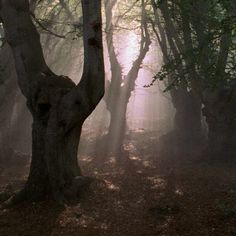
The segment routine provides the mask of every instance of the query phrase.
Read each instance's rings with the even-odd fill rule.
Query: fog
[[[153,77],[160,69],[163,63],[162,56],[159,46],[153,39],[149,49],[141,64],[135,83],[135,87],[127,105],[126,119],[127,123],[126,133],[135,132],[155,132],[157,137],[161,137],[173,128],[174,109],[168,92],[164,92],[165,86],[164,82],[159,82],[148,88],[144,87],[152,82]],[[69,76],[75,83],[78,83],[81,77],[83,69],[83,45],[81,37],[77,37],[73,34],[65,39],[59,38],[39,28],[42,32],[41,37],[45,58],[48,64],[56,74]],[[14,81],[15,103],[4,108],[6,114],[9,118],[9,130],[13,130],[9,138],[12,142],[8,145],[16,152],[20,152],[30,156],[31,150],[31,125],[32,121],[31,116],[25,105],[26,101],[15,84],[16,78],[13,59],[5,62],[5,55],[10,54],[10,50],[6,44],[2,49],[2,55],[4,55],[2,59],[3,67],[8,67],[12,74],[9,77],[9,81]],[[132,66],[132,64],[139,54],[140,38],[138,27],[138,23],[134,21],[128,29],[122,30],[117,24],[117,30],[114,31],[113,42],[118,60],[122,68],[122,79],[125,79]],[[102,99],[96,109],[86,121],[83,127],[82,139],[82,143],[86,142],[85,138],[89,135],[98,141],[101,136],[101,132],[104,136],[108,131],[110,120],[110,112],[106,109],[106,105]],[[111,68],[107,43],[104,36],[104,51],[105,65],[106,81],[111,81]],[[58,18],[54,18],[51,22],[61,22],[55,27],[57,34],[62,35],[68,27],[68,19],[65,17],[65,22],[60,21],[60,14]],[[39,8],[38,17],[45,14],[50,18],[50,13],[43,11]],[[117,101],[115,106],[119,107],[121,101]],[[125,24],[124,21],[119,24]],[[104,28],[104,34],[106,33]]]
[[[109,236],[178,235],[234,235],[236,214],[235,189],[236,180],[235,143],[236,139],[235,108],[236,95],[235,72],[235,12],[231,11],[236,7],[233,0],[222,2],[214,1],[197,1],[103,0],[101,9],[102,23],[90,20],[90,24],[83,22],[86,6],[98,6],[99,0],[78,1],[70,0],[30,0],[30,11],[19,9],[23,19],[27,14],[39,34],[46,67],[36,73],[25,65],[31,61],[24,57],[40,50],[32,48],[33,43],[24,34],[31,34],[26,23],[18,24],[23,28],[16,47],[2,27],[11,31],[11,26],[0,24],[0,235],[42,235],[105,235]],[[102,72],[97,63],[102,48],[104,59],[104,95],[96,106],[91,102],[103,81]],[[32,72],[34,81],[24,95],[22,76],[32,80]],[[98,69],[91,74],[92,80],[79,87],[81,81],[86,81],[86,68]],[[37,182],[32,184],[34,190],[28,190],[29,180],[38,175],[45,175]],[[101,27],[103,48],[96,44],[100,39],[97,27]],[[14,56],[17,46],[28,53]],[[85,40],[87,27],[92,29],[91,38]],[[93,59],[89,58],[87,49],[93,45]],[[19,208],[11,208],[11,202],[20,202]],[[78,97],[70,103],[76,95],[71,93],[78,88]],[[48,81],[60,80],[54,87]],[[46,89],[39,87],[41,83],[47,85]],[[35,53],[36,62],[42,59]],[[24,72],[16,71],[24,65]],[[37,191],[42,199],[35,198]],[[91,60],[86,67],[86,57]],[[34,125],[40,124],[36,133]],[[69,78],[78,86],[71,85]],[[71,118],[71,127],[66,123]],[[94,77],[101,82],[96,84]],[[36,109],[32,104],[37,101]],[[35,163],[34,155],[39,159]],[[5,211],[5,204],[10,209]],[[82,106],[82,100],[87,106]]]

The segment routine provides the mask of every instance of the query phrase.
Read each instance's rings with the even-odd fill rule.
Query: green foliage
[[[179,85],[183,80],[189,87],[193,87],[193,79],[206,88],[212,88],[217,89],[218,87],[230,85],[236,80],[236,12],[232,8],[233,0],[226,0],[222,1],[216,0],[208,0],[210,1],[201,0],[197,1],[193,0],[159,0],[154,2],[153,7],[159,10],[158,13],[163,21],[158,20],[166,35],[166,42],[168,46],[168,60],[165,61],[165,64],[149,86],[150,86],[157,80],[164,80],[168,79],[170,85],[165,89],[168,90]],[[172,39],[175,49],[170,44],[170,38]],[[170,25],[169,21],[171,22],[173,26]]]

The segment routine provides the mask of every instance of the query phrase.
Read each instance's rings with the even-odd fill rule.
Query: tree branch
[[[137,78],[139,71],[141,65],[145,57],[149,50],[150,44],[151,46],[151,41],[150,36],[148,31],[147,16],[146,10],[145,7],[144,0],[142,0],[142,8],[141,27],[140,25],[141,31],[141,38],[139,54],[136,60],[134,61],[132,66],[127,75],[127,77],[125,81],[125,89],[127,90],[127,94],[126,95],[128,100],[130,96],[132,91],[133,91],[135,86],[135,82]]]
[[[81,88],[85,90],[86,96],[88,98],[91,109],[94,109],[103,96],[104,94],[104,79],[105,75],[104,68],[103,47],[102,34],[102,27],[101,4],[101,0],[82,0],[83,20],[83,30],[84,52],[84,66],[83,73],[81,81],[77,87],[81,90]]]
[[[21,0],[15,1],[11,0],[7,1],[3,0],[1,2],[0,14],[3,21],[4,28],[6,35],[6,39],[12,49],[15,61],[16,69],[18,77],[18,82],[23,94],[28,98],[30,93],[30,88],[29,84],[41,73],[46,74],[53,74],[46,64],[44,58],[39,35],[31,19],[30,15],[29,2],[25,0]]]

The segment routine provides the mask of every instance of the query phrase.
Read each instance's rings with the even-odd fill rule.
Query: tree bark
[[[174,121],[174,135],[176,136],[177,140],[183,143],[198,143],[202,140],[203,136],[202,127],[202,104],[200,98],[193,93],[194,92],[189,91],[185,88],[179,88],[175,89],[175,88],[172,89],[171,94],[173,100],[173,104],[176,110]]]
[[[201,98],[198,93],[196,83],[195,83],[197,75],[194,69],[194,64],[190,58],[186,59],[186,64],[191,68],[190,73],[192,80],[192,88],[189,92],[187,86],[185,79],[184,68],[182,64],[179,64],[177,69],[173,73],[169,75],[167,79],[168,83],[172,83],[174,79],[171,77],[176,73],[182,77],[183,82],[178,85],[170,90],[170,94],[172,99],[173,106],[175,107],[176,111],[174,119],[174,130],[170,134],[174,136],[177,140],[183,143],[190,142],[197,143],[201,140],[203,136],[202,127],[202,114],[201,109],[202,105]],[[162,23],[154,1],[152,1],[152,4],[154,12],[155,20],[152,24],[153,29],[161,48],[163,56],[163,60],[166,65],[173,59],[178,60],[179,58],[179,52],[184,53],[193,48],[192,44],[190,30],[188,22],[188,19],[182,19],[183,28],[184,44],[180,41],[179,35],[172,21],[166,0],[160,5],[160,9],[164,19],[164,25]],[[159,31],[155,30],[156,25]]]
[[[204,1],[200,4],[199,2],[194,2],[194,7],[196,16],[192,20],[192,24],[196,32],[198,43],[202,48],[200,51],[200,59],[199,63],[201,75],[203,79],[202,100],[204,105],[203,114],[206,118],[208,126],[208,154],[209,158],[222,159],[226,160],[227,158],[232,159],[235,155],[236,151],[235,146],[236,137],[235,139],[236,128],[235,123],[236,111],[234,107],[236,96],[235,97],[236,86],[233,78],[231,78],[227,72],[227,64],[232,45],[232,29],[226,24],[223,29],[224,33],[220,37],[219,44],[217,49],[210,46],[213,39],[207,40],[209,37],[211,28],[208,30],[204,21],[198,21],[198,16],[203,15],[207,20],[210,7],[208,1]],[[226,8],[226,14],[230,17],[234,17],[235,13],[234,9],[235,1],[229,1],[232,7]],[[214,75],[214,84],[212,87],[212,77],[210,79],[209,68],[212,64],[212,55],[214,55],[215,61],[215,69],[212,74]],[[217,50],[217,54],[215,55],[213,50]]]
[[[236,153],[236,149],[235,145],[236,141],[236,119],[235,121],[236,113],[235,107],[236,97],[236,86],[235,84],[230,88],[223,88],[219,91],[212,92],[208,91],[204,97],[205,101],[203,110],[203,114],[206,118],[208,126],[208,153],[210,158],[217,159],[229,160],[235,157]]]
[[[6,34],[6,38],[13,51],[18,79],[19,86],[27,101],[27,105],[33,117],[32,134],[32,158],[29,176],[24,189],[12,199],[12,203],[24,200],[41,200],[47,196],[55,199],[58,203],[62,203],[71,197],[75,196],[84,180],[81,176],[81,172],[77,160],[77,152],[82,126],[84,121],[94,109],[104,94],[104,64],[103,60],[101,6],[100,0],[82,0],[83,16],[84,62],[84,68],[82,78],[77,87],[68,77],[55,75],[48,67],[45,62],[40,42],[39,35],[31,21],[29,5],[27,0],[11,1],[2,0],[1,3],[0,13]]]
[[[124,139],[127,126],[126,120],[126,116],[127,106],[132,92],[135,88],[135,82],[144,59],[149,50],[151,43],[147,25],[147,18],[145,10],[145,5],[143,0],[141,4],[142,8],[141,23],[140,30],[141,28],[141,37],[139,54],[127,75],[123,80],[122,76],[122,68],[118,60],[114,47],[113,40],[114,28],[112,22],[112,10],[117,0],[111,1],[105,0],[106,16],[106,30],[107,34],[106,39],[107,41],[110,60],[112,76],[111,81],[106,92],[107,93],[106,100],[107,107],[111,115],[111,119],[108,132],[107,138],[108,148],[107,153],[111,153],[116,156],[120,156],[124,153],[123,144]]]

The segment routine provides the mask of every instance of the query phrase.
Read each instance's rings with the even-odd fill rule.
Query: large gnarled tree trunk
[[[2,0],[0,13],[6,34],[7,41],[12,49],[20,88],[27,100],[27,105],[33,117],[32,132],[32,158],[29,176],[25,187],[12,201],[26,200],[41,200],[46,196],[50,196],[60,203],[64,202],[79,184],[81,173],[77,160],[77,150],[79,142],[82,125],[84,121],[94,109],[104,94],[104,65],[103,61],[101,4],[100,0],[82,0],[83,16],[84,62],[84,71],[80,82],[77,86],[68,78],[64,76],[57,76],[49,69],[45,62],[40,42],[39,34],[31,20],[30,14],[29,5],[27,0]]]

